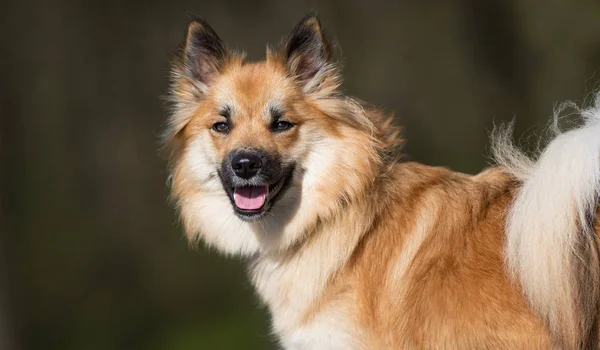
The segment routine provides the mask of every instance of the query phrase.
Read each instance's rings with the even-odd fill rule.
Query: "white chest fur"
[[[330,227],[321,237],[306,244],[297,252],[283,256],[266,256],[258,258],[251,269],[252,280],[259,294],[268,306],[272,316],[272,327],[285,349],[354,349],[365,348],[360,345],[363,338],[359,333],[352,314],[354,307],[351,295],[329,295],[326,302],[322,300],[331,278],[346,262],[361,235],[354,225],[353,230],[341,227]]]

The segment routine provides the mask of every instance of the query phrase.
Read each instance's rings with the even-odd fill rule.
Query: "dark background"
[[[408,140],[405,150],[411,159],[475,174],[488,164],[488,134],[494,123],[517,117],[517,134],[542,130],[556,102],[568,99],[583,101],[600,83],[600,1],[532,0],[395,1],[297,1],[265,0],[249,2],[219,1],[29,1],[10,0],[0,5],[0,71],[0,349],[275,349],[269,333],[266,310],[259,306],[241,262],[225,259],[212,250],[189,248],[167,199],[165,163],[157,154],[159,133],[167,115],[162,97],[167,93],[170,57],[182,40],[191,14],[205,17],[231,47],[248,51],[250,60],[262,59],[266,43],[277,43],[309,9],[317,9],[327,33],[341,46],[345,59],[345,91],[396,113]]]

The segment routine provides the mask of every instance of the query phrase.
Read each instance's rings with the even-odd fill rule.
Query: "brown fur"
[[[350,276],[340,279],[354,284],[343,289],[355,291],[358,309],[356,317],[369,332],[369,344],[379,344],[373,348],[461,348],[528,349],[549,347],[548,334],[541,321],[531,312],[516,286],[507,279],[503,263],[503,225],[506,205],[510,203],[514,183],[498,170],[492,170],[475,177],[454,173],[445,169],[432,168],[412,163],[396,164],[392,188],[384,189],[376,197],[386,202],[385,208],[378,213],[375,225],[365,236],[343,273]],[[428,235],[401,276],[397,275],[394,267],[402,253],[404,244],[408,238],[403,233],[414,232],[415,220],[424,220],[417,213],[427,207]]]
[[[175,66],[173,96],[176,105],[166,138],[172,150],[173,195],[179,206],[188,236],[192,241],[210,232],[199,217],[198,209],[207,206],[192,204],[213,192],[194,179],[196,169],[188,160],[193,141],[202,135],[214,158],[205,166],[217,166],[229,151],[241,147],[259,147],[284,158],[302,158],[300,148],[311,134],[337,142],[342,150],[335,157],[336,166],[320,179],[314,197],[309,198],[315,211],[308,214],[297,232],[271,237],[256,233],[261,248],[254,253],[253,280],[261,296],[273,313],[275,331],[290,348],[296,331],[327,319],[338,317],[348,323],[349,347],[376,349],[420,348],[425,349],[543,349],[568,346],[559,334],[552,334],[523,296],[518,282],[510,278],[504,263],[505,229],[507,211],[520,183],[498,167],[473,176],[399,160],[395,150],[399,143],[398,130],[390,124],[391,118],[380,111],[368,109],[337,92],[340,82],[335,66],[330,63],[314,76],[304,74],[300,83],[291,72],[303,66],[302,56],[287,60],[283,51],[276,53],[269,52],[265,62],[246,63],[243,57],[231,54],[211,62],[215,74],[207,78],[210,89],[202,87],[186,74],[186,62],[181,58]],[[582,333],[589,334],[597,327],[598,296],[596,280],[586,286],[587,268],[598,270],[598,241],[596,237],[582,243],[593,266],[580,266],[572,273],[578,276],[586,300],[581,304]],[[266,127],[269,118],[266,107],[274,98],[278,101],[296,127],[286,134],[273,135]],[[218,112],[225,101],[234,101],[235,127],[227,136],[208,131],[214,123],[223,119]],[[196,22],[190,28],[187,47],[194,30],[204,30],[206,23]],[[302,90],[306,79],[321,79],[309,90]],[[315,280],[314,288],[298,295],[310,282],[302,276]],[[319,21],[309,19],[311,28],[321,34]],[[594,335],[585,341],[586,347],[595,344]],[[600,233],[600,221],[596,215],[594,229]]]

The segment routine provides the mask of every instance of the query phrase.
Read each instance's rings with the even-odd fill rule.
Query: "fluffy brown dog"
[[[229,51],[214,31],[202,19],[191,22],[183,49],[173,69],[172,99],[175,106],[164,138],[171,152],[172,192],[190,241],[200,240],[227,254],[251,258],[250,278],[272,314],[273,328],[283,346],[289,349],[388,349],[411,348],[442,349],[498,349],[577,348],[597,346],[598,287],[599,281],[597,204],[600,187],[600,106],[580,111],[585,123],[579,128],[556,136],[537,160],[528,159],[511,146],[509,132],[497,133],[495,149],[499,166],[473,176],[399,160],[396,155],[399,138],[388,117],[341,94],[339,73],[316,16],[308,15],[295,28],[284,45],[277,51],[268,50],[265,62],[248,63],[243,56]]]

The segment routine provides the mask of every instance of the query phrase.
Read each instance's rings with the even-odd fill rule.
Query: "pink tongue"
[[[234,200],[237,207],[244,210],[255,210],[259,209],[263,206],[266,197],[268,193],[268,186],[264,185],[266,186],[256,187],[251,186],[245,187],[239,187],[235,188],[234,193]]]

